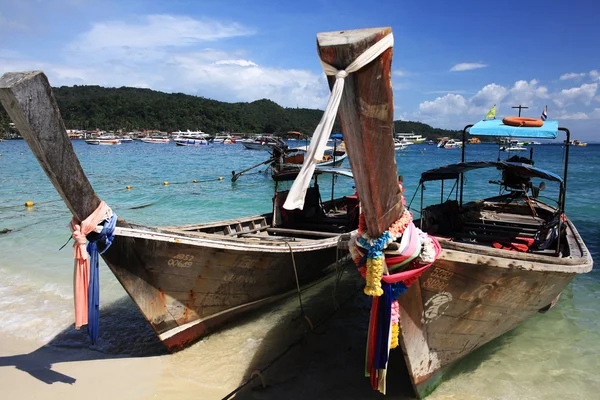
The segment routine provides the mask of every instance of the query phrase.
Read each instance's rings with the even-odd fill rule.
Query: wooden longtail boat
[[[356,204],[342,199],[321,203],[318,184],[307,191],[307,203],[303,210],[288,211],[281,208],[287,192],[275,193],[274,213],[212,223],[156,228],[134,224],[118,218],[113,244],[102,255],[108,266],[138,307],[167,348],[177,350],[241,314],[278,299],[303,285],[313,282],[331,271],[337,260],[339,235],[355,228],[357,221],[354,217]],[[76,156],[60,115],[52,90],[45,75],[39,72],[7,73],[0,78],[0,100],[53,184],[74,216],[81,221],[88,217],[100,203]]]
[[[522,162],[514,165],[494,165],[506,173],[499,184],[508,191],[507,195],[462,205],[462,175],[469,169],[464,165],[424,174],[424,180],[455,178],[461,199],[421,210],[423,217],[415,223],[437,237],[443,249],[438,259],[398,300],[400,308],[399,341],[416,396],[420,398],[431,392],[452,363],[484,344],[515,327],[539,311],[545,311],[553,305],[564,288],[577,274],[591,271],[592,259],[582,239],[573,225],[563,213],[564,209],[567,168],[562,178],[536,170]],[[347,77],[338,115],[341,121],[343,133],[369,237],[377,238],[403,214],[393,146],[393,103],[391,83],[391,67],[392,49],[390,48],[369,64]],[[317,35],[318,51],[322,60],[340,70],[345,69],[359,55],[392,32],[390,27],[364,30],[322,33]],[[538,200],[528,180],[533,177],[556,180],[560,185],[560,200],[554,208]],[[530,137],[533,132],[517,128],[511,135]],[[527,248],[511,243],[524,236]],[[399,245],[394,241],[386,250],[392,250]],[[330,75],[329,83],[331,88],[336,78]]]

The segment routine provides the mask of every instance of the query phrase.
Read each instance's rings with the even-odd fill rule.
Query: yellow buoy
[[[167,186],[169,184],[166,180],[163,184],[165,186]]]
[[[26,207],[32,207],[34,206],[34,202],[32,201],[26,201],[25,204]]]
[[[223,177],[219,177],[218,180],[221,181],[223,180]]]
[[[129,185],[127,186],[126,187],[127,190],[131,190],[132,188],[133,187]]]
[[[197,180],[193,180],[193,183],[197,183],[199,181]]]

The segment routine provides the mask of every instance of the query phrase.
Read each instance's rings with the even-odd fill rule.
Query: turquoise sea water
[[[262,166],[247,173],[232,185],[230,179],[232,170],[239,171],[269,158],[266,153],[245,150],[241,144],[194,147],[178,147],[173,144],[146,144],[139,142],[117,146],[91,146],[82,141],[74,141],[73,146],[89,179],[101,199],[105,200],[118,215],[132,222],[150,225],[172,225],[220,220],[269,212],[275,184]],[[68,225],[71,216],[24,141],[4,141],[0,145],[0,229],[0,235],[0,333],[43,343],[52,342],[72,326],[72,251],[70,245],[58,251],[69,237]],[[521,327],[475,352],[460,362],[454,377],[440,387],[431,398],[496,398],[500,399],[595,398],[600,388],[600,378],[596,374],[600,365],[600,274],[595,270],[589,274],[577,277],[564,293],[557,307],[547,314],[534,317]],[[567,213],[579,231],[595,259],[600,261],[600,145],[571,148],[568,182]],[[414,145],[397,155],[398,170],[404,177],[405,195],[410,202],[421,173],[428,169],[460,161],[460,149],[438,149],[434,146]],[[138,311],[124,299],[125,292],[103,264],[101,274],[101,302],[103,309],[119,310],[106,324],[123,324]],[[500,178],[494,170],[469,173],[465,185],[466,200],[497,194],[498,187],[486,182]],[[536,165],[562,175],[562,146],[546,144],[533,147]],[[467,160],[495,160],[498,156],[498,145],[482,144],[467,147]],[[114,350],[120,345],[101,333],[98,350],[142,353],[151,333],[137,344],[137,350]],[[352,181],[340,177],[336,184],[335,195],[353,194]],[[82,333],[74,332],[58,342],[75,346],[87,346]],[[426,184],[425,201],[439,200],[439,183]],[[178,362],[185,365],[185,354],[203,357],[201,348],[197,346],[177,355]],[[324,177],[319,180],[323,198],[330,198],[331,178]],[[261,342],[263,329],[248,330],[247,343]],[[221,382],[226,393],[240,383],[233,379]],[[556,187],[549,183],[543,195],[556,198]],[[36,202],[33,208],[24,207],[25,200]],[[357,398],[348,393],[343,393],[346,398]],[[413,203],[418,207],[418,193]]]

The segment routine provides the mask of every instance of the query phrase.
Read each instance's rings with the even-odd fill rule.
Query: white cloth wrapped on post
[[[305,196],[315,169],[317,164],[323,157],[327,144],[337,113],[343,92],[345,79],[349,74],[357,71],[381,55],[384,51],[393,46],[393,35],[390,33],[364,52],[358,57],[344,70],[340,70],[320,60],[326,75],[335,76],[336,80],[332,90],[324,113],[319,123],[314,132],[301,169],[291,188],[283,207],[288,210],[299,209],[303,209]]]

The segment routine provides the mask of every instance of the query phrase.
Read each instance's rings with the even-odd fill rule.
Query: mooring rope
[[[287,348],[261,369],[253,371],[250,378],[249,378],[239,386],[222,398],[222,400],[227,400],[231,398],[254,380],[259,375],[255,372],[263,373],[298,345],[304,343],[306,338],[311,332],[305,332],[305,334],[300,338],[290,344]],[[348,303],[356,295],[363,289],[358,288],[343,302],[341,303],[340,307],[334,310],[315,325],[315,329],[328,321]],[[261,374],[261,378],[264,379]]]
[[[314,332],[314,326],[312,322],[306,313],[303,306],[301,291],[295,260],[295,258],[292,247],[288,241],[283,241],[289,248],[292,261],[297,289],[297,293],[301,311],[302,315],[307,322],[309,326],[311,331]]]

